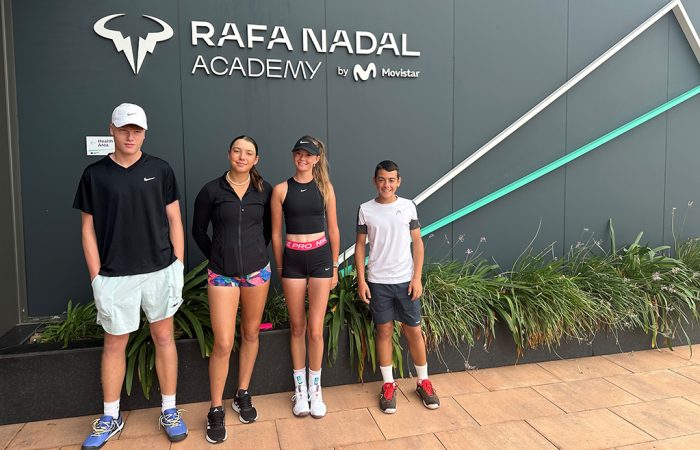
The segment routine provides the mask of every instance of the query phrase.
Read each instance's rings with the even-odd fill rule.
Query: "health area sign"
[[[191,20],[189,24],[189,44],[198,51],[191,65],[190,74],[194,76],[313,80],[318,74],[324,62],[324,56],[340,53],[357,57],[357,63],[351,66],[336,66],[331,71],[338,76],[351,78],[355,81],[366,81],[377,77],[404,79],[418,78],[421,72],[414,64],[421,55],[421,51],[411,46],[409,34],[404,32],[374,32],[342,29],[332,30],[303,27],[293,30],[281,25],[229,22],[217,23],[201,20]],[[135,57],[130,36],[125,36],[119,29],[119,18],[125,14],[110,14],[96,21],[93,28],[98,36],[112,41],[116,50],[123,53],[134,74],[138,75],[148,54],[155,53],[158,44],[171,39],[175,33],[170,24],[154,16],[142,15],[158,26],[160,30],[148,33],[145,38],[139,37]],[[370,56],[390,55],[400,64],[378,67],[374,61],[366,61]],[[288,57],[255,57],[241,55],[249,51],[282,52]]]

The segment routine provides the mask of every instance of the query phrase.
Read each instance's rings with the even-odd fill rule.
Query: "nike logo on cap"
[[[156,178],[157,177],[152,177],[148,178],[144,177],[144,181],[147,182],[152,180]]]
[[[300,139],[299,144],[306,144],[310,143],[309,141],[301,140]]]
[[[131,116],[137,114],[136,112],[132,112],[130,113],[125,114],[128,116]]]

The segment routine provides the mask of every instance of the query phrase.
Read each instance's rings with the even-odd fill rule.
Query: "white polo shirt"
[[[360,205],[358,212],[357,227],[357,232],[368,235],[370,248],[367,269],[367,280],[374,283],[387,284],[396,284],[409,282],[413,275],[413,260],[411,250],[411,230],[420,228],[415,204],[410,200],[398,196],[395,201],[388,203],[379,203],[374,199]]]

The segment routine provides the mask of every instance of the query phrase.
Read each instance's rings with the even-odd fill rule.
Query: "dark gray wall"
[[[566,168],[565,243],[571,244],[581,237],[584,226],[605,240],[608,219],[612,217],[617,235],[624,236],[622,243],[634,238],[639,231],[645,231],[645,240],[660,243],[663,235],[663,215],[666,118],[661,116],[611,142]],[[568,95],[566,119],[567,151],[575,149],[664,102],[667,98],[667,80],[669,51],[668,38],[670,21],[676,22],[671,14],[663,18],[588,77]],[[603,48],[620,39],[666,2],[660,1],[612,2],[596,1],[570,1],[567,75],[573,75],[595,58]],[[591,26],[595,26],[595,33],[591,33]]]
[[[9,1],[0,1],[0,64],[2,68],[0,72],[0,150],[0,201],[0,261],[0,283],[3,287],[4,295],[0,305],[0,336],[21,320],[20,310],[26,300],[23,289],[23,271],[21,249],[21,234],[17,228],[21,224],[17,204],[19,197],[19,189],[17,189],[18,166],[17,137],[17,124],[15,115],[14,82],[14,69],[12,39],[11,5]]]
[[[78,181],[85,166],[95,161],[97,157],[86,157],[85,135],[108,135],[111,110],[120,103],[126,101],[141,104],[149,115],[149,128],[158,132],[148,132],[144,148],[147,152],[166,159],[172,166],[180,183],[184,185],[183,131],[178,39],[173,39],[159,44],[156,51],[146,59],[138,77],[134,76],[122,54],[117,54],[111,41],[97,36],[92,30],[95,20],[121,11],[127,15],[114,21],[110,26],[121,26],[125,35],[144,35],[159,28],[140,16],[151,13],[171,24],[178,23],[178,4],[171,1],[150,2],[145,11],[140,0],[113,3],[85,1],[58,2],[48,1],[14,2],[13,9],[20,144],[28,303],[30,316],[40,316],[62,312],[69,299],[85,302],[90,300],[89,280],[82,255],[80,236],[80,213],[71,208]]]
[[[542,0],[524,2],[514,1],[456,3],[455,19],[454,136],[454,162],[460,162],[500,132],[547,95],[566,81],[567,3]],[[565,180],[563,171],[557,171],[456,222],[454,238],[464,234],[465,243],[455,248],[455,259],[464,258],[466,249],[474,249],[482,236],[487,239],[479,249],[507,268],[536,234],[540,221],[542,226],[534,247],[539,249],[553,241],[562,242],[563,238]],[[564,154],[566,114],[566,99],[562,97],[455,179],[452,207],[458,209],[514,181]],[[436,237],[443,239],[442,233],[436,232]]]
[[[106,134],[111,109],[123,100],[142,104],[150,116],[145,150],[168,160],[174,166],[183,194],[183,214],[189,226],[192,201],[203,184],[227,169],[226,152],[231,137],[243,133],[255,136],[261,148],[260,172],[274,184],[293,174],[289,147],[300,134],[314,134],[327,141],[337,197],[343,249],[353,243],[356,205],[373,196],[372,169],[380,159],[392,158],[400,164],[403,180],[401,195],[411,198],[464,159],[664,5],[664,0],[573,0],[425,1],[315,0],[235,2],[231,1],[83,1],[15,0],[13,7],[25,244],[26,271],[28,282],[29,316],[60,313],[69,298],[85,301],[91,297],[80,245],[79,213],[70,208],[80,172],[96,158],[85,157],[84,136]],[[558,255],[583,238],[607,239],[607,221],[612,217],[620,244],[632,240],[640,230],[651,243],[671,242],[671,212],[684,216],[690,201],[700,202],[696,172],[700,158],[696,145],[700,102],[693,99],[566,166],[425,238],[430,258],[462,258],[486,236],[479,250],[507,269],[533,238],[535,250],[555,241]],[[668,15],[418,208],[422,223],[426,225],[562,156],[700,83],[700,69],[673,15]],[[367,55],[301,53],[298,36],[301,27],[334,30],[408,33],[410,49],[422,51],[419,58]],[[190,74],[197,55],[323,62],[314,80],[280,80]],[[220,32],[224,23],[284,25],[296,49],[253,49],[193,47],[190,42],[190,20],[207,20]],[[96,36],[91,27],[98,18],[115,13],[127,14],[111,23],[129,36],[144,35],[155,26],[140,15],[156,15],[173,26],[176,37],[158,45],[136,77],[110,41]],[[337,75],[336,69],[371,62],[380,67],[421,69],[418,80],[375,79],[359,83]],[[699,204],[689,210],[684,235],[700,234]],[[700,25],[700,0],[684,1],[691,19]],[[193,267],[203,257],[190,240],[187,263]]]

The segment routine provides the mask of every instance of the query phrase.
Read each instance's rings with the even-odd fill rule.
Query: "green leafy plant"
[[[507,288],[501,291],[496,308],[500,315],[507,323],[517,347],[518,355],[522,354],[526,344],[533,348],[543,345],[551,347],[564,338],[585,339],[595,333],[599,312],[597,303],[578,287],[574,276],[568,275],[563,260],[552,257],[553,244],[538,253],[530,252],[521,256],[515,264],[512,270],[503,274],[509,281]]]
[[[47,324],[41,332],[40,342],[61,342],[64,348],[68,346],[70,342],[84,340],[101,339],[104,333],[102,327],[96,323],[96,308],[94,302],[83,304],[73,304],[72,300],[69,300],[65,314],[65,319],[59,322]]]
[[[646,298],[635,281],[621,275],[619,270],[613,263],[616,256],[605,254],[590,254],[584,258],[569,258],[566,269],[581,291],[587,294],[597,305],[597,319],[599,328],[615,333],[619,330],[628,329],[646,329],[644,309]],[[574,252],[591,252],[589,246],[584,246]]]
[[[268,322],[272,324],[274,328],[288,327],[289,319],[289,314],[285,302],[283,293],[274,289],[269,295],[264,309],[262,322]]]
[[[688,239],[676,247],[676,257],[680,260],[690,269],[694,271],[694,278],[700,282],[698,272],[700,272],[700,238],[691,238],[693,239]]]
[[[682,261],[666,255],[670,247],[662,246],[653,248],[639,244],[643,234],[641,232],[632,244],[618,252],[614,251],[615,258],[612,262],[623,278],[631,280],[640,290],[643,301],[641,312],[644,316],[644,331],[651,334],[652,347],[657,347],[657,335],[662,335],[670,347],[672,339],[680,333],[688,340],[685,326],[690,324],[690,317],[699,318],[700,291],[693,273]]]
[[[493,273],[499,266],[487,264],[484,260],[469,260],[464,263],[454,262],[426,264],[423,275],[424,291],[421,300],[423,315],[423,327],[428,348],[435,349],[440,345],[447,343],[458,348],[463,341],[470,346],[474,345],[474,339],[481,334],[488,337],[493,335],[496,318],[494,306],[498,296],[498,291],[503,288],[502,279],[494,278]]]

